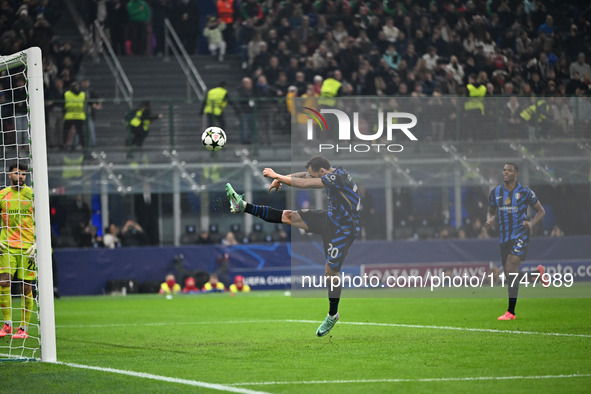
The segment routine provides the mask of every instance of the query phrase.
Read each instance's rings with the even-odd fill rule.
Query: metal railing
[[[131,104],[133,99],[133,89],[129,80],[116,55],[110,43],[110,39],[105,33],[98,20],[95,20],[94,24],[95,54],[95,59],[98,59],[98,53],[102,54],[103,58],[107,64],[114,78],[115,84],[115,98],[117,102],[120,98],[120,93],[127,103]]]
[[[165,19],[165,44],[164,61],[169,61],[169,49],[171,50],[187,79],[187,101],[190,101],[191,97],[191,89],[195,94],[200,101],[204,99],[207,88],[202,78],[185,49],[174,28],[168,19]]]

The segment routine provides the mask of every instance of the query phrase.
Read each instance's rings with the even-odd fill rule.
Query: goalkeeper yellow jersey
[[[2,229],[0,233],[0,241],[14,248],[27,248],[34,243],[35,238],[34,233],[33,194],[32,187],[24,186],[19,189],[15,189],[12,187],[7,187],[0,191],[0,212],[2,223]]]

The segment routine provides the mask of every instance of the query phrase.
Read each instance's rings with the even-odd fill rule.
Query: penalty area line
[[[190,386],[199,387],[215,390],[238,393],[249,394],[269,394],[265,392],[236,387],[232,387],[228,385],[217,384],[185,379],[176,378],[151,374],[147,373],[101,367],[73,363],[61,362],[55,362],[51,364],[63,365],[74,368],[98,371],[123,375],[146,379],[149,379],[163,382],[181,384]]]
[[[468,377],[446,378],[430,378],[408,379],[403,378],[383,379],[370,379],[348,380],[330,380],[308,381],[290,381],[252,382],[237,383],[227,384],[230,386],[244,386],[283,385],[300,385],[323,384],[334,384],[375,383],[408,383],[431,382],[473,381],[515,380],[532,379],[552,379],[575,378],[586,378],[591,377],[591,374],[571,374],[569,375],[550,375],[528,376],[496,376]]]
[[[390,327],[413,328],[427,329],[450,330],[460,331],[493,333],[510,334],[533,335],[553,336],[574,337],[591,338],[591,335],[585,334],[554,333],[550,332],[519,331],[515,330],[504,330],[494,329],[476,328],[460,327],[446,326],[424,325],[390,323],[357,322],[348,322],[340,320],[338,324],[341,325],[350,325],[371,326]],[[308,320],[285,320],[286,322],[303,323],[318,323],[318,321]]]

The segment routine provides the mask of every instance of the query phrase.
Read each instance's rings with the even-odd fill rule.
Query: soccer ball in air
[[[223,148],[226,142],[226,134],[221,128],[217,127],[209,127],[203,132],[202,137],[202,141],[203,145],[207,150],[212,151],[217,151]]]

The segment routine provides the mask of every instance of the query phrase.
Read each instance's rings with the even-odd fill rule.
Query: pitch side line
[[[581,334],[559,333],[545,332],[523,331],[462,327],[421,325],[389,323],[355,322],[348,322],[340,320],[338,324],[343,325],[377,326],[386,327],[414,328],[427,329],[451,330],[460,331],[479,332],[509,334],[534,335],[589,338],[591,338],[590,334]],[[256,320],[234,321],[220,321],[178,322],[173,324],[178,325],[201,325],[224,324],[249,324],[272,323],[291,323],[318,324],[317,320],[300,320],[288,319],[286,320]],[[170,326],[170,322],[164,323],[143,323],[121,324],[107,324],[85,325],[57,325],[56,328],[95,328],[118,327],[143,326]]]
[[[83,369],[119,374],[123,375],[172,383],[182,384],[192,386],[216,390],[223,391],[247,394],[269,394],[269,393],[241,388],[235,387],[231,387],[227,385],[209,383],[197,381],[163,376],[146,373],[123,370],[85,365],[72,363],[56,362],[52,364],[64,365],[69,367]]]
[[[309,381],[277,382],[250,382],[227,384],[230,386],[246,386],[251,385],[256,386],[261,385],[296,385],[325,384],[377,383],[404,383],[408,382],[412,383],[423,382],[438,382],[461,381],[477,381],[500,380],[544,379],[578,378],[591,377],[591,374],[573,374],[569,375],[552,375],[530,376],[506,376],[496,377],[490,376],[476,377],[442,378],[405,379],[371,379],[349,380],[337,380]]]

